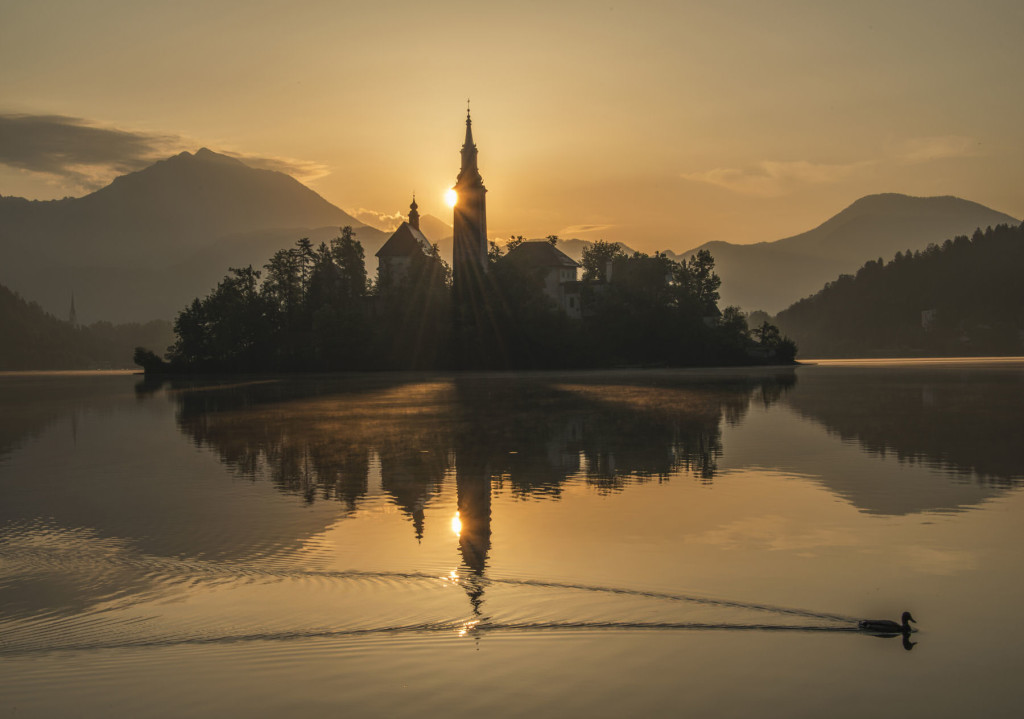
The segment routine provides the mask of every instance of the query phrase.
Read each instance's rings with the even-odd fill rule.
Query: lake
[[[499,374],[246,377],[151,382],[124,373],[0,374],[0,714],[14,716],[247,716],[518,717],[522,716],[897,717],[1019,716],[1024,638],[1024,359],[824,362],[792,368]],[[912,611],[919,630],[908,636],[876,636],[857,630],[858,618],[895,618]]]

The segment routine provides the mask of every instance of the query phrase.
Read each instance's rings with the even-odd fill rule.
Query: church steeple
[[[419,230],[419,219],[418,206],[415,200],[415,194],[413,194],[412,202],[410,206],[410,210],[408,216],[408,223],[415,229]]]
[[[465,140],[461,150],[461,166],[454,189],[457,195],[454,210],[453,286],[460,297],[469,298],[470,286],[482,287],[482,274],[487,266],[487,241],[485,195],[487,191],[478,168],[478,151],[472,133],[472,120],[467,107]]]
[[[469,110],[467,109],[465,142],[461,150],[462,163],[458,181],[461,181],[468,171],[482,182],[477,165],[477,160],[478,152],[472,136],[472,123]]]

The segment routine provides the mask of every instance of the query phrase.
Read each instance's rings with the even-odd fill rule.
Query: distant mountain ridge
[[[802,298],[810,295],[841,274],[854,272],[868,260],[892,258],[899,251],[924,249],[931,243],[939,244],[958,235],[971,235],[975,229],[1002,224],[1019,224],[1020,220],[973,202],[952,196],[916,197],[893,193],[864,196],[812,230],[781,240],[744,245],[721,242],[710,242],[677,255],[688,258],[703,248],[709,250],[716,260],[716,271],[722,279],[722,305],[737,305],[748,311],[761,309],[774,313]]]
[[[318,242],[337,236],[340,226],[351,225],[370,256],[388,235],[364,225],[285,173],[249,167],[239,160],[203,148],[194,153],[184,152],[117,179],[107,186],[84,197],[50,201],[36,201],[0,196],[0,281],[59,316],[65,315],[71,292],[76,294],[82,318],[132,322],[171,317],[193,297],[208,291],[231,266],[263,265],[274,251],[306,236]]]

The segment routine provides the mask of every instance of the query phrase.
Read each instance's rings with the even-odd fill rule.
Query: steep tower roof
[[[461,167],[460,172],[457,178],[457,185],[471,182],[482,185],[482,178],[480,175],[478,167],[478,151],[473,139],[472,130],[472,121],[469,111],[467,110],[465,142],[461,150]]]
[[[376,257],[395,256],[408,256],[416,253],[427,254],[432,253],[432,245],[419,229],[408,222],[403,222],[375,254]]]

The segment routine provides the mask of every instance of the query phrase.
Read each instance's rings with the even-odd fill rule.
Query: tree
[[[609,264],[620,258],[626,258],[625,254],[619,245],[599,239],[595,242],[586,246],[583,251],[582,260],[584,270],[583,281],[597,281],[602,282],[607,281],[607,271]]]
[[[701,316],[714,316],[719,313],[717,305],[720,296],[718,290],[722,282],[714,270],[714,259],[708,250],[702,249],[690,258],[676,264],[674,278],[678,288],[680,306]]]
[[[367,275],[365,267],[365,255],[362,245],[354,237],[354,232],[351,226],[346,226],[341,229],[341,235],[331,241],[331,253],[334,261],[340,271],[343,292],[350,300],[365,296],[367,289]]]

